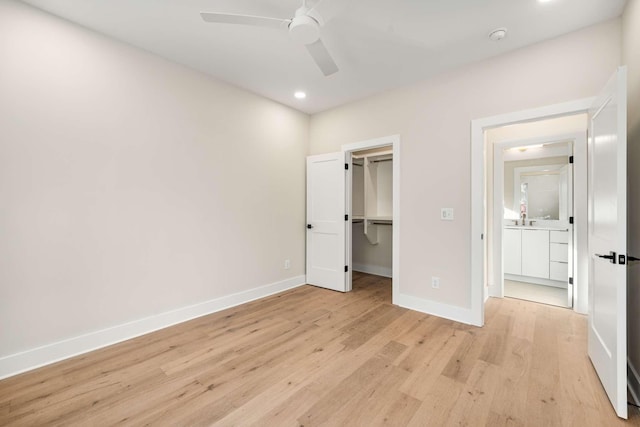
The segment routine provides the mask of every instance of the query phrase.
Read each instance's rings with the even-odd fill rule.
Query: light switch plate
[[[442,208],[441,211],[441,220],[453,221],[454,219],[454,209],[452,208]]]

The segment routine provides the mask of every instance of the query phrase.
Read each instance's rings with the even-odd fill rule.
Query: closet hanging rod
[[[363,167],[364,165],[363,164],[353,163],[354,166],[358,166]]]
[[[371,222],[371,224],[376,225],[392,225],[392,223],[390,222],[377,222],[373,221],[375,222]]]
[[[369,162],[371,163],[375,163],[391,161],[394,159],[391,158],[389,159],[373,160]]]

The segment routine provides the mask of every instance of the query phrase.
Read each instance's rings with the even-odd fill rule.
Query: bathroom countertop
[[[564,227],[541,226],[535,226],[509,225],[505,225],[504,228],[509,229],[513,229],[534,230],[540,230],[561,231],[568,231],[568,228]]]

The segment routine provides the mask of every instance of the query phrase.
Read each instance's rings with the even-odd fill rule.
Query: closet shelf
[[[390,222],[392,222],[393,218],[392,216],[366,216],[365,219],[371,221]]]

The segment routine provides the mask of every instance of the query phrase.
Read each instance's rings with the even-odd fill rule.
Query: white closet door
[[[345,180],[346,182],[345,157],[343,152],[312,156],[307,158],[307,283],[337,291],[346,292],[347,275],[345,271],[346,261]]]

